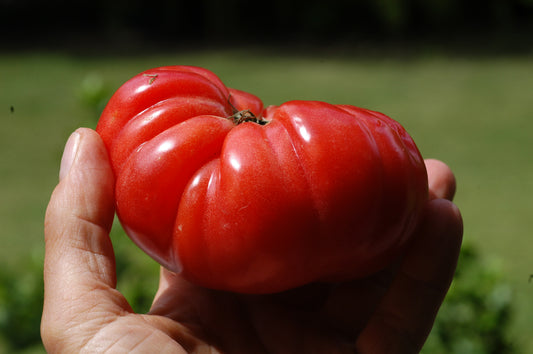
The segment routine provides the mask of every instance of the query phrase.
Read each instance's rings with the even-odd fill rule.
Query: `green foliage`
[[[117,276],[117,289],[124,295],[135,312],[141,313],[145,313],[149,310],[159,283],[159,265],[140,250],[125,234],[118,226],[112,230],[111,235],[115,253]]]
[[[40,321],[42,312],[43,296],[42,257],[33,256],[26,264],[26,268],[15,271],[5,268],[0,268],[0,340],[4,348],[0,347],[0,351],[4,350],[10,352],[18,351],[39,345],[41,344],[40,331]]]
[[[112,91],[104,79],[102,75],[93,72],[86,75],[81,82],[78,97],[81,103],[91,111],[94,116],[98,117],[104,108],[111,95]]]
[[[430,354],[450,353],[465,354],[494,354],[517,353],[517,348],[512,345],[508,333],[513,308],[511,288],[503,279],[500,267],[497,263],[482,260],[476,249],[470,245],[465,245],[462,250],[454,281],[436,319],[436,323],[429,337],[423,352]]]
[[[518,351],[511,343],[508,333],[513,307],[513,299],[510,287],[503,280],[500,268],[494,263],[488,263],[482,260],[477,250],[472,245],[465,245],[462,250],[456,276],[438,316],[434,327],[422,352],[432,354],[448,353],[467,354],[510,354]],[[7,352],[20,352],[39,345],[41,340],[39,330],[43,298],[42,257],[31,257],[27,264],[27,268],[12,272],[4,268],[0,269],[0,340]],[[115,247],[118,287],[128,300],[135,311],[146,312],[150,307],[158,282],[158,266],[139,250],[124,234],[119,228],[114,228],[111,235]]]

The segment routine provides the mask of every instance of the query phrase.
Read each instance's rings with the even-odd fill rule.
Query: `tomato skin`
[[[205,69],[179,66],[154,69],[137,75],[118,90],[104,111],[97,127],[108,149],[116,176],[116,194],[117,214],[128,235],[146,252],[168,269],[181,273],[189,280],[206,287],[245,293],[268,293],[281,291],[316,281],[342,281],[371,274],[391,263],[403,250],[414,230],[427,200],[427,177],[423,160],[414,142],[400,124],[380,113],[347,105],[335,105],[313,101],[293,101],[264,109],[260,100],[251,94],[225,87],[215,75]],[[269,123],[262,125],[252,122],[236,124],[229,118],[235,110],[248,109]]]

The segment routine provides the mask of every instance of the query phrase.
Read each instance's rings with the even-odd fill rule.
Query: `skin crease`
[[[455,190],[455,178],[447,166],[438,160],[426,160],[430,194],[423,219],[409,248],[396,264],[371,277],[338,284],[312,284],[282,293],[270,295],[242,295],[204,289],[187,282],[181,276],[162,269],[159,287],[149,314],[135,314],[123,296],[116,289],[115,261],[109,234],[114,215],[113,176],[105,148],[99,136],[92,130],[82,128],[73,133],[65,148],[60,171],[60,182],[52,194],[45,218],[45,237],[46,251],[44,269],[45,297],[41,327],[43,343],[48,352],[203,353],[415,353],[420,350],[433,324],[436,314],[449,287],[456,265],[462,238],[462,222],[459,210],[451,201]]]

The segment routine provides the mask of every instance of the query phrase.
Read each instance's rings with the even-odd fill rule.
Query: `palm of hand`
[[[358,335],[364,328],[387,287],[392,272],[386,271],[366,280],[334,285],[322,284],[313,284],[283,293],[271,295],[244,295],[215,291],[194,286],[177,275],[162,270],[161,285],[150,313],[145,315],[133,313],[122,296],[112,289],[108,289],[110,301],[93,304],[91,312],[99,317],[90,322],[95,326],[90,331],[87,325],[74,332],[81,336],[74,341],[83,344],[83,349],[89,352],[113,351],[138,352],[188,352],[268,353],[353,353]],[[108,316],[101,316],[104,311]]]

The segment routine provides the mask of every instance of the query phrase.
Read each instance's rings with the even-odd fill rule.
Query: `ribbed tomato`
[[[411,236],[427,200],[427,176],[423,160],[413,140],[399,123],[380,113],[347,105],[336,105],[315,101],[292,101],[264,109],[261,101],[252,94],[228,88],[210,71],[198,67],[172,66],[148,70],[127,81],[111,98],[96,127],[109,152],[116,178],[116,210],[123,227],[135,243],[165,267],[202,286],[244,293],[267,293],[281,291],[316,281],[341,281],[372,274],[387,265],[399,255]]]

